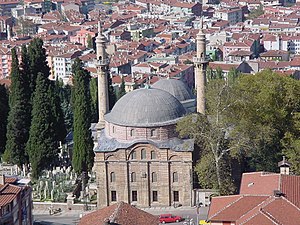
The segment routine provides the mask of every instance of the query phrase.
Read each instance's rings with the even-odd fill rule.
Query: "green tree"
[[[223,70],[222,71],[221,67],[218,66],[216,69],[215,74],[215,78],[218,79],[224,79]]]
[[[125,84],[124,77],[122,77],[122,79],[119,91],[118,92],[118,100],[123,96],[126,94],[125,88]]]
[[[255,9],[251,10],[247,19],[254,19],[264,14],[264,12],[263,5],[261,4]]]
[[[4,85],[0,85],[0,155],[1,153],[1,156],[5,149],[6,141],[7,119],[9,110],[8,97],[8,92],[5,86]]]
[[[93,40],[90,34],[88,34],[87,41],[87,48],[92,49],[93,49]]]
[[[91,100],[91,115],[92,113],[91,119],[92,117],[91,122],[94,123],[98,122],[98,86],[97,82],[98,82],[97,78],[92,78],[90,82],[90,86]]]
[[[215,79],[215,75],[211,67],[208,66],[206,70],[206,76],[208,81],[211,80]]]
[[[30,87],[31,93],[34,93],[35,89],[36,81],[38,73],[40,73],[44,75],[44,76],[48,78],[50,74],[50,69],[47,63],[46,52],[46,51],[43,47],[43,43],[42,39],[38,38],[34,38],[30,43],[28,47],[28,52],[30,64],[29,63],[30,75],[31,75],[30,82]]]
[[[232,125],[231,136],[242,137],[248,140],[246,148],[242,148],[248,158],[247,165],[250,169],[270,171],[277,171],[277,162],[282,159],[282,153],[292,153],[295,149],[299,136],[300,127],[298,122],[300,109],[300,82],[289,77],[284,77],[275,73],[270,70],[266,70],[255,75],[248,76],[244,75],[234,83],[234,95],[233,99],[235,99],[230,108],[231,112],[236,116],[231,117],[230,121]],[[290,155],[288,158],[292,158]]]
[[[236,68],[232,67],[231,67],[228,73],[227,80],[228,84],[232,84],[238,77],[240,74],[240,73]]]
[[[64,121],[64,116],[61,105],[60,91],[61,87],[58,80],[54,82],[50,82],[49,91],[49,95],[51,102],[52,107],[53,123],[55,127],[55,131],[56,139],[59,143],[59,141],[64,142],[67,132],[66,127]]]
[[[56,130],[55,124],[53,122],[54,118],[51,100],[51,92],[50,81],[42,73],[38,73],[36,84],[36,90],[34,94],[33,100],[32,117],[32,122],[30,130],[30,134],[26,149],[29,155],[31,165],[32,173],[32,177],[36,180],[44,169],[51,169],[55,164],[57,159],[58,149],[57,137],[55,132]]]
[[[12,163],[17,164],[21,169],[23,165],[28,165],[28,156],[25,149],[29,134],[30,122],[31,117],[29,100],[28,87],[28,81],[26,76],[22,76],[19,66],[16,50],[12,48],[12,59],[11,80],[12,84],[11,85],[9,100],[10,109],[8,118],[7,131],[7,140],[3,160]]]
[[[117,98],[114,87],[112,85],[112,79],[108,73],[108,78],[107,76],[108,82],[108,93],[109,97],[108,95],[109,99],[109,110],[111,110],[116,102],[117,100]]]
[[[200,154],[202,158],[196,166],[196,171],[203,188],[207,187],[220,189],[221,193],[224,194],[232,193],[234,190],[233,182],[231,176],[231,167],[230,152],[234,149],[239,147],[240,143],[231,144],[231,140],[227,136],[226,130],[229,130],[231,125],[227,122],[225,114],[227,109],[230,105],[231,99],[231,90],[224,80],[220,79],[210,81],[207,85],[206,95],[207,94],[206,103],[207,101],[207,116],[200,114],[194,114],[184,117],[177,125],[177,130],[180,136],[193,138],[198,146],[202,150]],[[211,178],[207,176],[211,174]]]
[[[72,163],[73,168],[77,174],[81,174],[83,172],[91,171],[94,162],[93,141],[91,136],[91,132],[90,128],[91,124],[91,98],[89,86],[90,76],[88,72],[82,68],[82,62],[77,58],[74,63],[73,67],[74,81],[73,95],[74,121],[73,125],[74,125],[73,137],[74,143]]]

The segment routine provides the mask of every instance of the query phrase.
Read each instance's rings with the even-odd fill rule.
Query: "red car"
[[[179,222],[183,220],[183,218],[179,216],[177,216],[170,214],[163,214],[159,216],[160,223],[166,223]]]

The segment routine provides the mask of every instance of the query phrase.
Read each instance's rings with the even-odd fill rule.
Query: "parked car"
[[[179,222],[183,220],[183,218],[182,217],[170,214],[162,214],[163,215],[160,215],[159,219],[161,224],[162,223],[166,223]]]

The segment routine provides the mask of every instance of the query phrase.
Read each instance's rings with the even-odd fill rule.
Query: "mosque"
[[[197,90],[196,99],[186,85],[181,81],[173,79],[160,80],[151,87],[135,90],[126,94],[118,101],[109,113],[108,106],[108,92],[107,88],[108,56],[105,49],[106,41],[99,22],[98,35],[96,39],[97,53],[99,120],[97,126],[97,143],[94,150],[95,154],[95,169],[97,178],[98,200],[98,207],[101,208],[122,201],[141,207],[170,206],[176,204],[190,207],[193,203],[193,164],[197,160],[193,158],[194,144],[193,140],[179,138],[176,129],[176,122],[189,113],[196,111],[205,114],[205,98],[204,94],[206,61],[205,60],[205,35],[202,27],[197,35],[197,55],[194,59],[195,69],[195,86]]]

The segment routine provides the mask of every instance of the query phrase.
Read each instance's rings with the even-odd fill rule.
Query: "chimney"
[[[5,175],[0,175],[0,185],[4,185],[5,183]]]
[[[280,168],[280,174],[287,175],[289,175],[290,171],[289,172],[290,167],[290,163],[285,159],[285,156],[283,156],[283,160],[278,163],[278,167]]]

